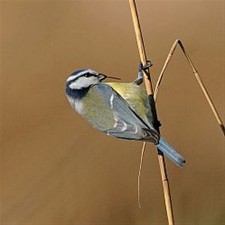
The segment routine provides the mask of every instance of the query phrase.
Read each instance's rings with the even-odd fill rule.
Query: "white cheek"
[[[95,77],[90,78],[89,76],[89,78],[85,77],[82,77],[76,80],[76,81],[71,83],[69,86],[71,89],[78,90],[84,88],[86,88],[94,84],[95,84],[99,83],[99,80]]]

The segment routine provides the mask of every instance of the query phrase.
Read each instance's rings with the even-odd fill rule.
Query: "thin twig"
[[[143,161],[145,150],[146,146],[146,142],[143,142],[141,154],[140,164],[139,164],[138,179],[138,204],[140,209],[141,209],[141,205],[140,194],[140,183],[141,173]]]
[[[164,156],[162,152],[158,150],[158,157],[160,169],[164,195],[166,210],[167,214],[168,222],[169,225],[174,225],[174,218],[172,204],[171,196],[170,191],[168,178],[167,173]],[[140,57],[141,61],[143,65],[146,65],[147,61],[146,53],[143,39],[139,20],[135,0],[129,0],[132,17],[133,21],[136,38]],[[145,73],[144,79],[145,83],[146,90],[148,95],[153,95],[153,91],[152,82],[151,83],[149,68]]]
[[[200,76],[195,67],[182,42],[180,41],[182,40],[177,39],[172,46],[164,64],[156,85],[154,95],[155,102],[156,100],[161,82],[162,81],[165,70],[167,67],[177,46],[179,45],[192,70],[193,74],[194,74],[201,89],[212,111],[223,133],[225,136],[225,129],[224,125],[222,121],[208,92]]]

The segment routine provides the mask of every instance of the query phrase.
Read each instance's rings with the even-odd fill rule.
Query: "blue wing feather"
[[[113,128],[108,129],[104,131],[109,135],[114,136],[119,138],[136,140],[149,141],[157,144],[159,140],[159,135],[157,131],[151,128],[141,119],[139,115],[136,114],[134,110],[132,110],[128,104],[113,88],[106,84],[101,83],[92,87],[100,96],[103,96],[105,103],[109,105],[115,117],[115,123]]]

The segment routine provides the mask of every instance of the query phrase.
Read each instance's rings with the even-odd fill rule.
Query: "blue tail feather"
[[[176,164],[177,164],[177,165],[182,167],[184,165],[185,161],[184,157],[177,152],[173,147],[168,144],[166,140],[162,137],[160,137],[159,143],[160,144],[156,145],[158,149],[162,152],[171,160]]]

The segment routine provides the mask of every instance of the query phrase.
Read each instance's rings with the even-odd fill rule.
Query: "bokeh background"
[[[129,82],[135,79],[139,59],[128,1],[1,1],[1,225],[128,225],[167,224],[157,156],[154,146],[149,145],[145,156],[141,180],[141,191],[142,211],[139,210],[137,202],[137,177],[142,143],[123,141],[106,136],[95,130],[71,109],[64,94],[65,80],[71,71],[81,68],[91,68],[104,73],[121,77],[123,82]],[[159,118],[163,125],[161,130],[164,136],[185,156],[187,163],[182,170],[168,161],[167,165],[170,181],[176,224],[183,225],[225,225],[225,168],[224,137],[181,51],[177,49],[161,87],[157,104]],[[172,43],[178,38],[182,39],[208,90],[224,122],[225,120],[224,88],[225,36],[225,1],[137,1],[148,58],[153,61],[152,78],[155,83]]]

